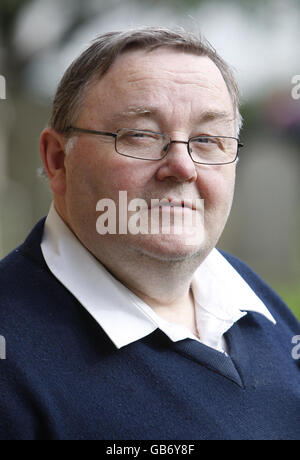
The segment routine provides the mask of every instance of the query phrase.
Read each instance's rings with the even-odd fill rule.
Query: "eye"
[[[161,137],[160,136],[160,134],[158,133],[146,130],[144,131],[133,130],[129,130],[127,134],[131,137],[145,139],[151,138],[149,139]]]
[[[225,143],[224,144],[225,139],[219,137],[213,136],[200,136],[192,139],[191,143],[194,148],[211,150],[214,149],[218,149],[223,150],[226,148]]]
[[[147,134],[143,133],[132,132],[134,133],[129,133],[130,136],[136,138],[146,138],[151,137]]]
[[[202,144],[218,144],[218,140],[216,138],[208,137],[197,137],[199,138],[194,138],[193,141],[194,142]]]
[[[141,142],[145,143],[156,142],[161,136],[162,135],[153,132],[147,131],[148,132],[142,131],[131,130],[119,132],[119,139],[122,139],[123,141],[132,142]]]

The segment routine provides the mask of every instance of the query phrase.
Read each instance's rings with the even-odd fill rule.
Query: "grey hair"
[[[100,80],[103,75],[107,72],[118,56],[126,51],[141,49],[151,51],[161,47],[174,48],[201,56],[207,56],[214,62],[221,72],[231,97],[236,116],[236,129],[238,134],[242,126],[242,118],[239,111],[240,97],[239,90],[232,69],[222,58],[205,38],[188,32],[181,28],[177,29],[171,29],[159,27],[144,27],[123,31],[110,32],[99,36],[92,43],[70,66],[66,71],[58,87],[54,101],[50,123],[50,127],[60,133],[66,132],[67,128],[76,123],[88,88],[96,81]]]

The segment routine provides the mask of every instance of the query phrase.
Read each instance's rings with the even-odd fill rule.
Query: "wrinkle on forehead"
[[[197,82],[203,75],[203,71],[197,70],[184,70],[180,68],[175,71],[169,70],[160,66],[159,70],[159,74],[156,76],[148,76],[147,67],[145,69],[141,68],[133,69],[128,71],[127,76],[127,80],[129,83],[134,82],[138,79],[141,74],[145,73],[145,76],[140,78],[159,79],[165,79],[174,81],[176,83],[184,83],[191,84],[195,83],[195,78]],[[153,63],[150,67],[150,69],[153,69]],[[221,76],[220,80],[223,78],[221,74]],[[191,79],[190,81],[187,79]]]
[[[122,79],[123,80],[116,79],[116,82],[120,85],[124,84],[135,85],[153,82],[166,82],[167,85],[171,84],[183,86],[195,86],[198,88],[202,88],[206,89],[211,88],[216,89],[223,92],[227,88],[225,82],[221,73],[216,72],[213,79],[208,80],[207,75],[204,70],[202,71],[186,71],[178,70],[175,72],[161,69],[155,74],[153,68],[150,69],[154,72],[150,75],[147,68],[141,68],[130,71],[126,74],[126,78]]]
[[[222,75],[218,68],[212,63],[213,67],[204,65],[203,69],[195,70],[183,70],[179,69],[175,71],[171,71],[159,67],[159,62],[155,62],[151,67],[146,66],[136,67],[127,71],[123,77],[119,79],[116,73],[112,80],[114,86],[123,92],[128,91],[147,92],[148,87],[152,91],[152,95],[156,91],[160,92],[165,90],[164,97],[179,97],[184,100],[185,92],[191,97],[192,91],[196,91],[194,97],[202,97],[203,93],[208,93],[214,98],[233,103],[226,84]]]
[[[148,75],[145,72],[137,71],[135,78],[124,78],[118,81],[113,81],[113,87],[120,91],[120,95],[132,93],[132,97],[140,97],[143,93],[145,100],[150,100],[157,97],[161,100],[167,98],[171,102],[177,99],[179,104],[193,97],[195,101],[197,98],[202,99],[205,94],[210,94],[210,99],[222,101],[227,105],[232,103],[231,98],[226,85],[222,77],[217,82],[203,78],[202,73],[197,80],[190,81],[183,78],[178,78],[178,74],[173,74],[173,78],[165,77],[162,75]],[[138,111],[139,114],[148,112],[148,110],[143,108]]]

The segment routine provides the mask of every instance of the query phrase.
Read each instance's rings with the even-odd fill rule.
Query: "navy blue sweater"
[[[229,261],[245,279],[263,301],[277,321],[277,327],[258,313],[249,313],[231,328],[226,335],[230,350],[230,358],[196,341],[189,339],[174,343],[158,330],[143,339],[118,350],[91,316],[48,270],[41,253],[40,246],[44,224],[42,220],[35,228],[24,244],[0,262],[0,333],[6,340],[6,360],[0,360],[0,439],[91,440],[137,440],[300,439],[300,404],[299,361],[292,358],[292,337],[300,334],[299,323],[278,296],[255,274],[241,262],[229,255],[225,255]]]

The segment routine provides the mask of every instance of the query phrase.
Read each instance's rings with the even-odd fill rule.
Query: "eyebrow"
[[[123,120],[127,118],[149,117],[150,115],[154,117],[159,115],[161,113],[159,109],[155,107],[137,106],[131,106],[125,111],[121,112],[117,114],[112,117],[112,121],[117,122]],[[234,121],[234,119],[230,113],[225,111],[212,110],[208,110],[201,113],[198,119],[198,122],[216,121],[220,120],[229,121]]]
[[[153,116],[157,115],[158,111],[157,109],[153,108],[142,107],[142,106],[138,107],[132,106],[133,107],[128,107],[128,109],[127,110],[116,114],[112,117],[112,121],[118,121],[122,120],[126,118],[135,118],[141,116],[141,117],[146,116],[152,115]]]
[[[200,121],[207,121],[224,120],[233,121],[232,114],[228,113],[230,112],[222,111],[205,111],[200,117]]]

